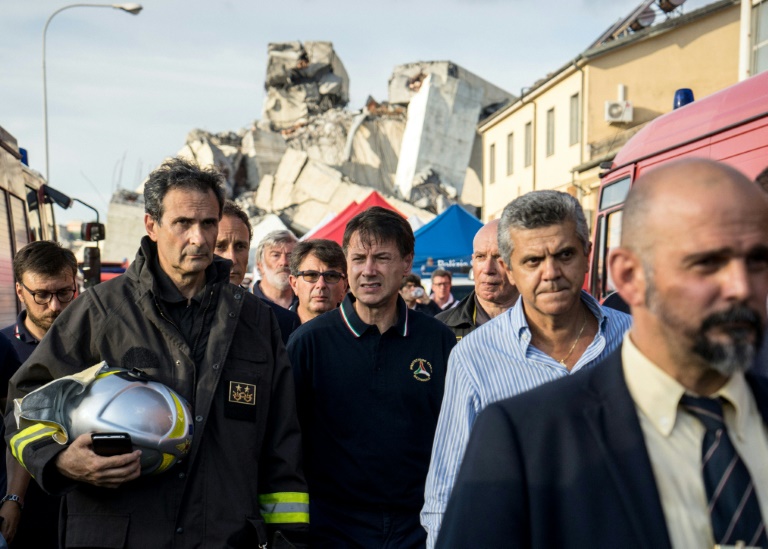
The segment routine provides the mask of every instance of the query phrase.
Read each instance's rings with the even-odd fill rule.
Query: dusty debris
[[[195,160],[200,166],[216,166],[227,178],[227,194],[244,206],[254,225],[272,215],[298,234],[305,233],[333,213],[341,211],[353,200],[361,201],[374,189],[410,218],[427,222],[452,204],[480,206],[482,198],[482,152],[476,126],[478,119],[514,97],[452,62],[419,62],[396,66],[389,82],[389,100],[381,102],[369,96],[360,111],[348,111],[349,78],[330,41],[270,43],[265,84],[267,91],[262,119],[237,132],[212,133],[201,130],[191,130],[179,155]],[[134,211],[144,204],[127,196],[117,196],[109,207],[117,212],[116,226],[142,219]],[[107,234],[128,233],[119,229]]]
[[[356,184],[345,177],[343,173],[326,164],[312,159],[304,152],[288,148],[273,178],[266,178],[262,181],[258,191],[251,198],[259,209],[278,213],[296,234],[303,234],[315,226],[330,212],[338,213],[352,201],[364,199],[372,190],[370,186]],[[414,206],[393,196],[382,193],[389,202],[407,216],[416,215],[426,223],[434,217],[434,213]]]
[[[345,107],[349,100],[349,79],[342,63],[333,49],[332,43],[316,41],[302,43],[296,42],[270,43],[268,47],[268,59],[265,86],[267,94],[263,111],[264,119],[269,121],[272,130],[286,132],[289,136],[296,127],[305,123],[310,116],[319,114],[333,108]]]

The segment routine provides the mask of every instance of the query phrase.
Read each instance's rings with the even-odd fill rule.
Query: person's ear
[[[647,286],[647,282],[641,259],[636,253],[629,249],[620,247],[611,251],[609,258],[609,267],[610,279],[619,294],[630,307],[640,306],[644,305]]]
[[[144,221],[145,225],[145,229],[148,235],[153,242],[157,242],[158,238],[157,231],[159,224],[149,213],[145,213]]]

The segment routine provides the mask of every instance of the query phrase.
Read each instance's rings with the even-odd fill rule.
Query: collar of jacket
[[[126,272],[127,276],[137,281],[144,291],[154,290],[155,278],[152,268],[153,260],[157,258],[157,246],[148,236],[144,236],[141,241],[141,245],[134,260],[131,264]],[[206,284],[223,283],[229,282],[229,276],[231,265],[230,261],[214,255],[214,259],[212,263],[206,270]]]

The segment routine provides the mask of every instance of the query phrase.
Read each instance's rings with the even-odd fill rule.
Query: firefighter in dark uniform
[[[49,493],[66,493],[60,532],[61,547],[229,547],[286,546],[286,539],[302,546],[308,525],[308,495],[300,465],[301,443],[295,408],[293,380],[278,325],[269,307],[245,290],[229,283],[230,261],[212,258],[224,198],[221,175],[176,158],[168,161],[150,175],[144,189],[147,233],[135,260],[124,275],[94,287],[78,298],[62,315],[10,383],[9,397],[18,398],[51,380],[76,373],[103,360],[113,367],[139,368],[185,397],[194,411],[194,434],[187,458],[163,474],[140,477],[139,451],[107,458],[94,454],[87,434],[61,446],[39,423],[19,432],[11,412],[6,417],[9,445],[17,459]]]

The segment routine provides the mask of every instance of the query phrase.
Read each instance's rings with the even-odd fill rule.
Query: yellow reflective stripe
[[[184,435],[185,421],[185,412],[184,408],[179,399],[174,393],[171,393],[172,400],[173,400],[176,411],[177,416],[177,420],[171,432],[168,436],[169,438],[174,439]]]
[[[302,523],[309,523],[309,513],[280,513],[266,514],[262,513],[265,523],[270,524]]]
[[[263,494],[259,496],[260,510],[265,522],[269,524],[280,523],[309,523],[309,497],[308,493],[290,492]]]
[[[26,467],[22,458],[23,452],[28,444],[46,437],[51,437],[60,430],[45,425],[41,423],[37,423],[19,432],[11,438],[10,442],[12,454],[19,462],[22,466]]]
[[[263,494],[259,495],[259,501],[261,505],[272,503],[309,503],[309,493],[289,492],[281,492],[279,493]]]

